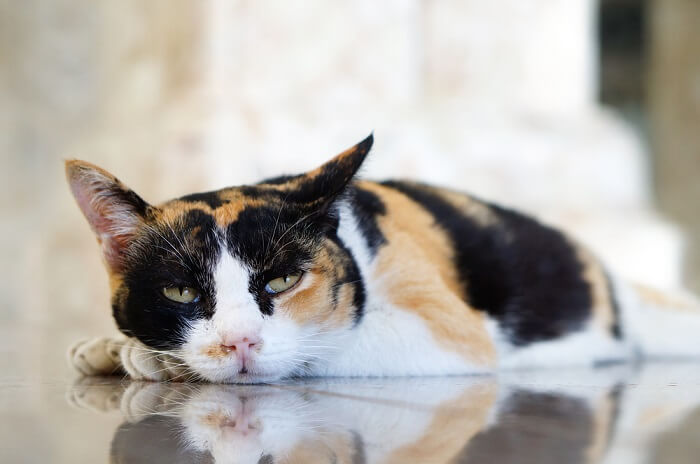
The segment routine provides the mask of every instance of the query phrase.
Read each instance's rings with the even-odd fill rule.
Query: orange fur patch
[[[643,285],[633,285],[643,302],[661,309],[677,310],[682,311],[700,311],[700,303],[689,296],[677,295],[671,294]]]
[[[612,331],[616,321],[616,317],[614,313],[614,302],[604,268],[598,259],[589,251],[585,248],[576,244],[572,244],[577,250],[579,259],[583,268],[583,279],[590,285],[590,289],[592,302],[592,314],[594,322],[606,331]]]
[[[346,283],[338,289],[335,305],[332,299],[332,286],[345,277],[343,263],[337,261],[342,257],[337,252],[337,246],[328,239],[324,248],[315,256],[314,267],[304,275],[297,289],[293,289],[287,293],[279,295],[276,306],[287,313],[298,325],[305,325],[312,323],[321,324],[328,328],[336,328],[351,325],[354,313],[353,298],[353,287]]]
[[[434,225],[434,218],[420,206],[396,191],[371,183],[362,183],[362,187],[373,192],[381,198],[387,210],[387,214],[379,218],[378,225],[389,242],[378,251],[374,274],[370,277],[374,282],[373,286],[384,294],[396,306],[416,314],[425,322],[437,343],[480,366],[491,367],[496,363],[496,349],[486,329],[484,313],[466,305],[464,290],[454,263],[454,251],[446,233]]]
[[[114,272],[110,271],[107,265],[108,271],[109,283],[109,287],[112,293],[116,292],[123,284],[123,276],[119,273]]]
[[[330,286],[328,281],[324,276],[324,270],[316,268],[309,271],[302,277],[302,281],[298,285],[299,289],[293,289],[285,294],[282,294],[277,297],[276,307],[285,311],[298,325],[306,325],[310,323],[320,323],[330,310]]]
[[[246,209],[267,205],[271,204],[260,199],[248,198],[232,189],[219,192],[219,198],[228,202],[217,208],[213,209],[203,201],[193,202],[174,200],[159,206],[155,212],[156,221],[163,224],[176,224],[185,215],[189,212],[194,210],[198,210],[210,215],[214,218],[218,226],[222,228],[226,227],[236,220],[241,212]]]
[[[228,357],[232,351],[227,347],[223,346],[219,344],[214,344],[206,346],[202,350],[202,354],[215,359]]]

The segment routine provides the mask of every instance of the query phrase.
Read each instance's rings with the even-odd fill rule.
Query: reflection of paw
[[[150,349],[136,339],[130,338],[121,346],[120,355],[121,363],[124,369],[133,380],[149,380],[153,381],[176,380],[183,381],[187,380],[187,372],[186,368],[182,362],[167,353]]]
[[[170,415],[177,414],[182,405],[187,403],[189,397],[192,393],[191,387],[181,383],[164,383],[142,382],[135,381],[130,383],[121,400],[120,409],[123,416],[128,422],[137,422],[149,415]]]
[[[120,338],[106,337],[101,337],[93,339],[81,341],[75,344],[70,348],[68,353],[69,363],[78,371],[85,376],[114,375],[122,374],[120,359],[120,351],[124,340]]]
[[[67,394],[66,398],[69,404],[80,409],[88,410],[93,412],[104,413],[121,409],[120,406],[126,387],[123,383],[108,383],[100,382],[99,379],[92,379],[87,377],[77,380]]]
[[[124,419],[133,423],[138,422],[145,417],[156,414],[167,414],[177,410],[186,403],[193,392],[193,387],[182,383],[158,383],[138,381],[123,381],[99,379],[85,377],[76,381],[66,394],[66,399],[70,405],[80,409],[96,413],[120,412]]]

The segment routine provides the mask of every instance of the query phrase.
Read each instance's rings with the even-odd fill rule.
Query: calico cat
[[[71,361],[84,375],[106,374],[122,368],[133,378],[191,380],[233,383],[270,382],[297,376],[394,376],[480,373],[513,367],[579,365],[631,359],[636,356],[700,356],[700,307],[692,297],[670,298],[647,289],[628,287],[613,278],[589,251],[560,232],[522,214],[458,192],[407,181],[369,182],[355,178],[373,143],[372,135],[313,171],[210,192],[191,194],[153,207],[109,173],[84,161],[67,161],[66,170],[71,190],[100,243],[109,276],[114,320],[125,339],[105,338],[79,343],[70,352]]]

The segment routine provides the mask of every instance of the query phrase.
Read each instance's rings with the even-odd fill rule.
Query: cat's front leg
[[[119,375],[124,373],[122,366],[120,355],[123,346],[126,341],[126,337],[100,337],[88,340],[81,340],[70,347],[68,353],[68,360],[70,365],[84,376],[96,376]]]
[[[183,361],[164,351],[155,350],[146,346],[135,338],[128,338],[122,346],[120,352],[121,363],[124,369],[133,380],[140,380],[163,381],[167,380],[180,381],[186,381],[191,380],[192,376]]]
[[[158,351],[148,347],[136,339],[122,336],[118,337],[102,337],[81,341],[73,345],[69,350],[68,356],[70,364],[79,372],[85,376],[99,376],[128,374],[132,380],[149,380],[154,381],[175,380],[184,381],[189,379],[188,372],[183,362],[166,352]]]

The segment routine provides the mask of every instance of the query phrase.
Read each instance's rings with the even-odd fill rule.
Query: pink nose
[[[250,352],[260,345],[261,339],[257,337],[252,336],[250,337],[245,337],[241,339],[226,339],[222,342],[222,346],[232,352],[235,352],[239,356],[245,358],[249,358]]]

